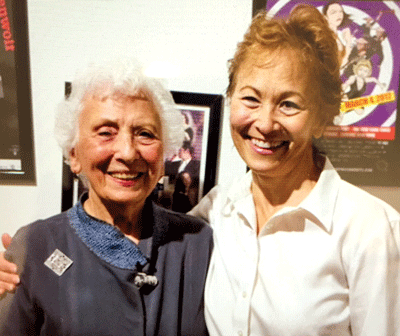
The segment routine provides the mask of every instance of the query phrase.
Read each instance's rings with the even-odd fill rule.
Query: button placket
[[[249,330],[250,316],[251,296],[252,290],[255,284],[257,273],[257,268],[259,256],[259,247],[257,233],[253,230],[249,230],[247,234],[242,236],[243,242],[242,247],[247,249],[240,254],[243,256],[242,262],[238,263],[243,267],[237,272],[237,279],[241,280],[237,289],[238,293],[234,310],[234,328],[238,335],[248,335]]]

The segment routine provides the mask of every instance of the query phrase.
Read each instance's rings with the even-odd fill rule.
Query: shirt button
[[[242,292],[242,297],[245,298],[247,297],[247,293],[246,292]]]
[[[239,336],[243,336],[243,332],[242,331],[238,331],[238,334]]]

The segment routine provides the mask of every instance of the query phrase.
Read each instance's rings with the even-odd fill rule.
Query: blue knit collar
[[[70,219],[70,223],[76,233],[86,246],[102,260],[112,265],[122,269],[130,269],[135,270],[138,264],[143,267],[148,263],[147,259],[135,243],[128,239],[118,228],[91,216],[83,209],[83,202],[88,198],[87,194],[84,194],[78,203],[67,212]]]

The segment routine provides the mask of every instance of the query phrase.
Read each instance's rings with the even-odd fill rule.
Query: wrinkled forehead
[[[108,83],[99,83],[88,86],[82,100],[91,99],[105,100],[106,99],[112,99],[116,101],[126,101],[138,99],[145,100],[153,102],[153,98],[149,91],[144,88],[139,87],[128,91],[124,88],[120,88]]]
[[[83,117],[86,118],[88,113],[93,114],[94,110],[91,108],[94,106],[105,106],[108,100],[112,100],[112,105],[108,105],[120,110],[124,110],[128,109],[130,111],[131,104],[135,104],[136,108],[140,108],[142,112],[146,111],[146,115],[150,115],[159,122],[161,122],[161,116],[160,109],[151,97],[146,91],[140,90],[128,94],[117,90],[106,90],[103,89],[99,90],[92,90],[86,93],[81,102],[80,106],[79,119]]]

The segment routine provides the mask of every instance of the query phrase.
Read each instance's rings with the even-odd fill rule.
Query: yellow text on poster
[[[384,93],[376,95],[366,96],[346,101],[341,102],[341,107],[340,109],[342,113],[355,109],[362,108],[369,106],[388,103],[395,101],[396,97],[394,91],[389,91]]]

